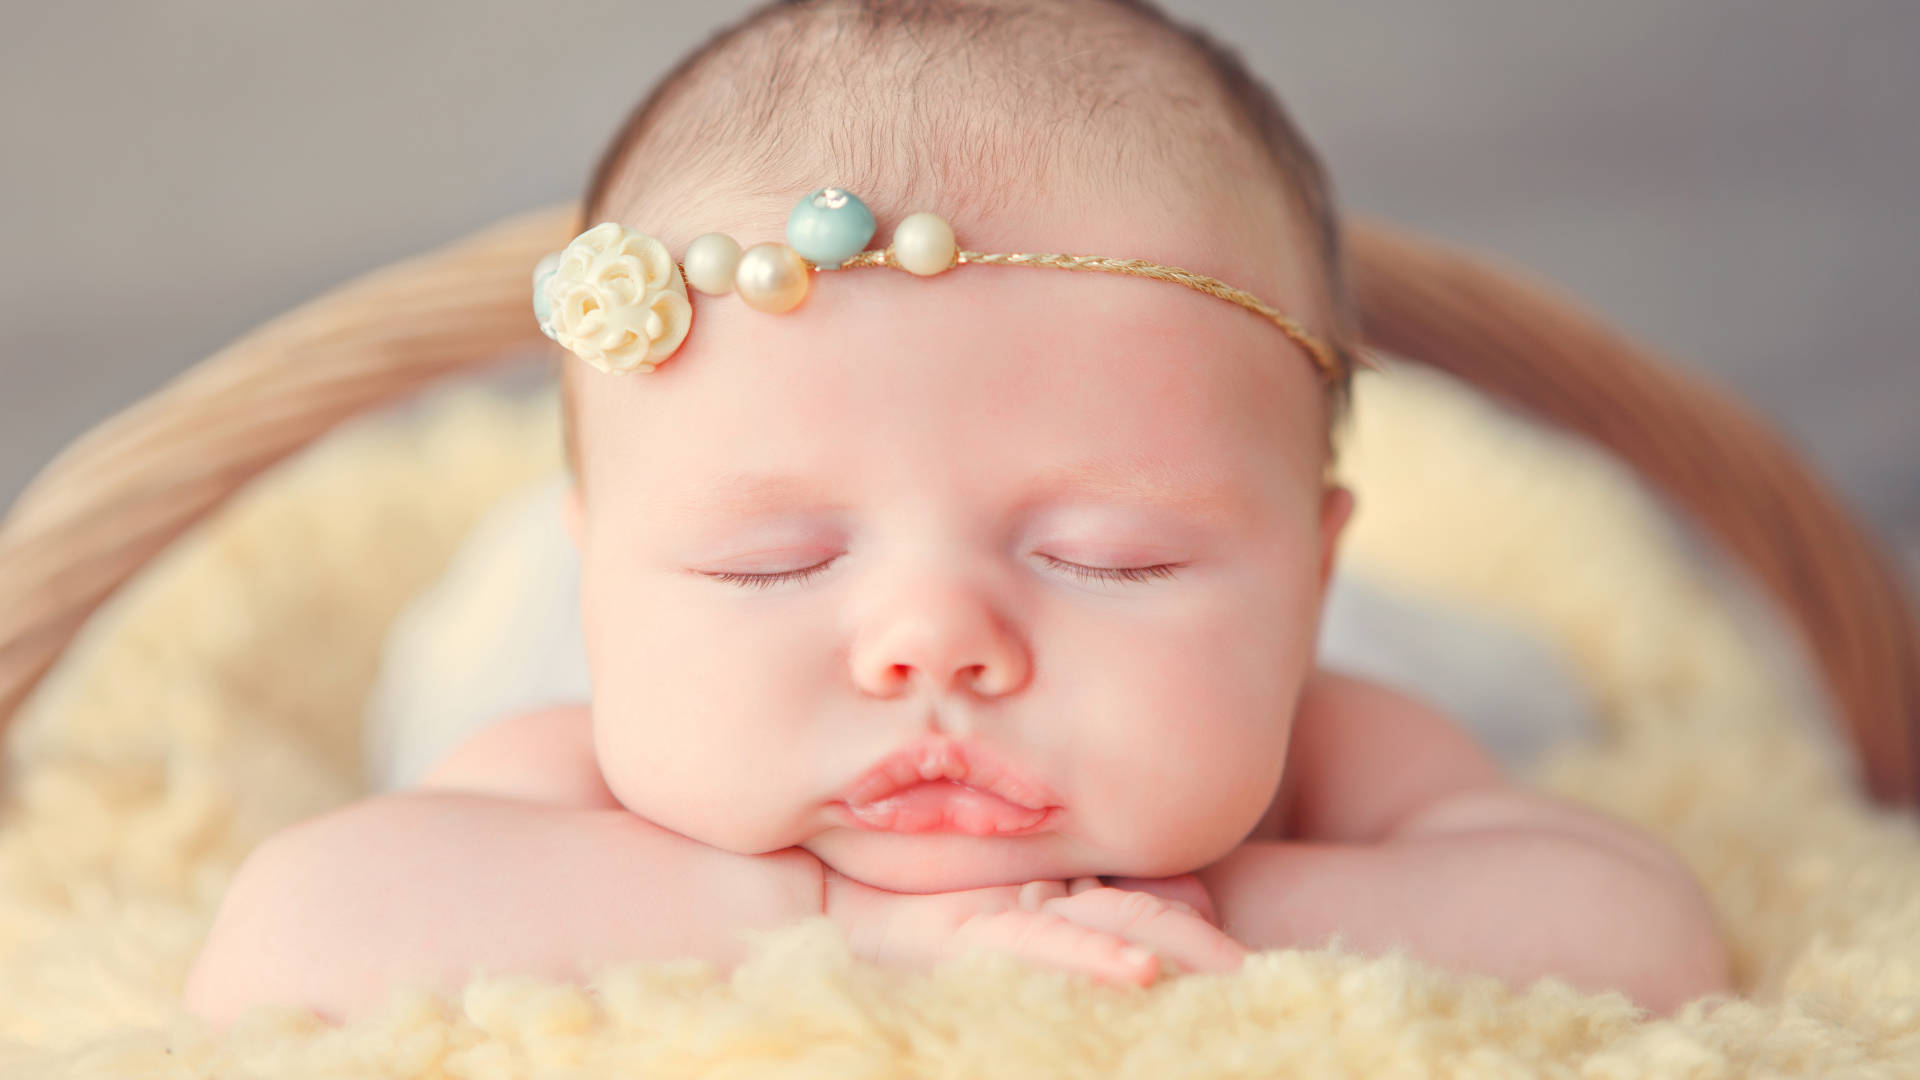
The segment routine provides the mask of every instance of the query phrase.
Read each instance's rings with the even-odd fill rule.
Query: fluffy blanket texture
[[[1742,996],[1694,1003],[1669,1020],[1647,1020],[1620,994],[1583,994],[1551,978],[1526,989],[1331,947],[1262,952],[1233,976],[1184,976],[1143,989],[1113,987],[980,953],[928,974],[887,970],[852,960],[824,918],[756,937],[753,958],[728,976],[698,962],[610,966],[588,987],[483,975],[451,999],[398,990],[381,1014],[335,1029],[292,1009],[259,1009],[223,1036],[204,1031],[179,1005],[179,991],[226,882],[251,847],[276,828],[360,795],[360,712],[385,627],[492,502],[555,467],[557,437],[551,396],[522,400],[468,384],[342,431],[252,488],[171,551],[94,620],[11,734],[0,830],[0,1074],[24,1076],[760,1076],[1531,1076],[1920,1076],[1920,833],[1910,821],[1866,809],[1785,638],[1608,458],[1508,417],[1443,379],[1400,368],[1363,379],[1343,469],[1360,498],[1344,557],[1394,583],[1523,621],[1562,644],[1603,707],[1606,737],[1556,752],[1527,778],[1657,831],[1691,861],[1725,921]]]

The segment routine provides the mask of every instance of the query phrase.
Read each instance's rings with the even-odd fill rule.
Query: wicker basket
[[[1624,341],[1569,303],[1488,264],[1376,223],[1349,224],[1353,279],[1365,339],[1378,350],[1447,371],[1549,423],[1586,436],[1615,453],[1741,561],[1797,625],[1824,678],[1873,798],[1888,804],[1920,807],[1920,637],[1904,582],[1866,533],[1789,447],[1736,403]],[[0,734],[94,609],[162,549],[253,477],[351,416],[541,340],[527,307],[529,268],[578,232],[577,209],[568,204],[517,216],[462,241],[363,276],[262,326],[76,441],[41,472],[0,523]]]

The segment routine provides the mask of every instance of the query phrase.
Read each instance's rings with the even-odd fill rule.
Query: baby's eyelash
[[[757,588],[766,588],[788,580],[803,581],[821,572],[835,560],[831,559],[815,566],[795,571],[769,574],[748,574],[728,572],[701,572],[708,576],[725,582]]]
[[[1096,568],[1086,567],[1042,554],[1042,558],[1048,561],[1049,565],[1065,569],[1071,574],[1084,580],[1112,580],[1143,581],[1153,578],[1171,577],[1179,564],[1158,564],[1153,566],[1137,568]]]
[[[1083,580],[1120,580],[1136,582],[1157,578],[1169,578],[1181,564],[1158,564],[1153,566],[1136,568],[1096,568],[1083,566],[1041,554],[1051,566],[1058,567]],[[822,572],[836,560],[830,559],[823,563],[796,571],[768,574],[751,574],[728,572],[701,572],[708,576],[728,583],[757,588],[767,588],[786,581],[804,581]]]

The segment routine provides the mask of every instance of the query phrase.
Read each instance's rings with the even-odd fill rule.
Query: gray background
[[[1800,444],[1863,514],[1920,565],[1920,312],[1920,119],[1920,5],[1905,3],[1614,0],[1576,5],[1491,0],[1265,3],[1249,0],[1167,0],[1168,8],[1236,44],[1278,91],[1329,163],[1346,206],[1473,246],[1553,280],[1628,333],[1732,387]],[[285,5],[223,0],[47,5],[11,2],[0,34],[0,138],[8,196],[0,215],[0,503],[65,442],[261,321],[359,273],[450,240],[514,211],[578,195],[600,147],[658,72],[747,4],[492,0]]]

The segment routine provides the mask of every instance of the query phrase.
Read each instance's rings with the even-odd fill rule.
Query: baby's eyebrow
[[[662,509],[681,516],[748,516],[804,507],[839,510],[848,507],[845,502],[830,495],[816,478],[794,474],[746,471],[729,471],[710,477],[685,494],[664,502]]]
[[[1018,506],[1022,509],[1065,496],[1082,496],[1125,503],[1142,503],[1189,516],[1222,520],[1237,516],[1247,505],[1253,488],[1230,470],[1191,460],[1176,460],[1157,455],[1122,454],[1099,456],[1045,466],[1034,473]],[[684,516],[759,516],[797,509],[844,510],[851,505],[815,476],[778,472],[734,470],[713,475],[689,492],[664,502],[662,510]]]
[[[1103,455],[1047,466],[1036,472],[1027,504],[1067,495],[1081,495],[1124,502],[1142,502],[1196,517],[1227,518],[1244,507],[1250,497],[1251,485],[1232,470],[1191,459],[1175,459],[1149,454]]]

